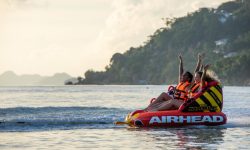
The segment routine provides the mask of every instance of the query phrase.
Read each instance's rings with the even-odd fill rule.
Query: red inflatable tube
[[[193,98],[191,98],[181,105],[178,110],[170,110],[153,112],[149,112],[142,110],[137,110],[131,113],[126,117],[125,122],[121,123],[126,124],[133,127],[174,127],[178,126],[199,125],[204,125],[211,126],[222,125],[227,122],[227,118],[225,114],[221,112],[223,104],[223,100],[222,87],[216,82],[212,82]],[[169,90],[173,90],[173,87],[170,87]],[[151,103],[155,100],[152,98]]]
[[[131,113],[127,116],[125,120],[129,126],[136,127],[175,127],[179,126],[198,125],[202,125],[211,126],[222,125],[226,123],[227,119],[226,115],[224,113],[220,112],[181,112],[177,110],[166,111],[150,112],[146,112],[142,110],[138,110],[136,111]]]

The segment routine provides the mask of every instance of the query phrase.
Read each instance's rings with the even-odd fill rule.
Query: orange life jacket
[[[191,98],[193,97],[201,91],[203,89],[200,89],[201,85],[201,82],[197,82],[199,83],[195,83],[191,86],[188,97]],[[208,84],[209,83],[205,81],[205,88]]]
[[[199,91],[201,85],[200,81],[199,83],[194,83],[190,88],[188,96],[190,98],[194,97]]]
[[[198,92],[199,88],[201,84],[200,82],[198,83],[194,83],[192,87],[191,88],[191,92],[194,93]]]
[[[188,82],[180,82],[176,87],[174,94],[174,99],[187,100],[188,98],[188,86],[191,84]]]

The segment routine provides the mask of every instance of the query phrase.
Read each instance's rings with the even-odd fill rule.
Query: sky
[[[169,18],[185,16],[189,12],[193,12],[202,7],[216,8],[220,4],[230,0],[133,0],[0,0],[0,73],[11,70],[18,74],[30,74],[51,75],[63,72],[70,74],[72,76],[84,76],[85,71],[92,69],[96,71],[102,71],[109,63],[110,59],[114,53],[118,52],[122,53],[126,51],[131,47],[137,47],[141,45],[158,29],[165,26],[163,18]]]

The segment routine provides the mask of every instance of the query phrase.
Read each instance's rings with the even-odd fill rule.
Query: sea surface
[[[22,150],[47,149],[53,150],[70,149],[96,149],[129,150],[176,149],[250,149],[250,87],[239,87],[227,86],[223,87],[224,97],[224,103],[223,112],[228,116],[228,121],[226,125],[218,126],[193,126],[173,128],[129,128],[125,126],[114,126],[113,121],[122,121],[127,114],[133,110],[145,108],[148,104],[151,98],[156,97],[163,91],[167,90],[168,86],[164,85],[139,85],[86,85],[82,86],[67,86],[13,87],[0,87],[0,150],[5,150],[18,149]]]

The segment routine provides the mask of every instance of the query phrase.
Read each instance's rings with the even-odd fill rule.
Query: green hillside
[[[227,85],[250,85],[250,71],[249,67],[250,63],[250,1],[237,0],[237,1],[228,2],[221,5],[216,9],[202,8],[197,11],[180,18],[166,18],[166,26],[157,30],[144,44],[137,47],[132,47],[123,54],[117,53],[113,55],[105,71],[100,71],[88,70],[85,74],[85,78],[79,80],[79,84],[169,84],[177,82],[178,68],[178,54],[181,53],[184,59],[184,69],[193,72],[195,66],[197,54],[198,52],[206,54],[204,62],[212,64],[212,68],[217,74],[223,83]]]

